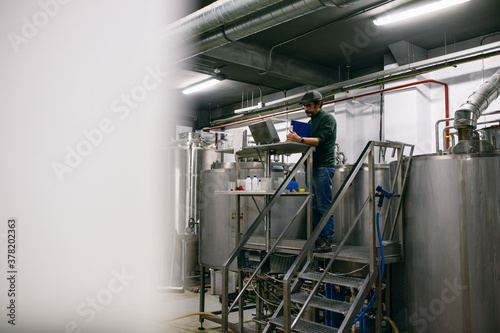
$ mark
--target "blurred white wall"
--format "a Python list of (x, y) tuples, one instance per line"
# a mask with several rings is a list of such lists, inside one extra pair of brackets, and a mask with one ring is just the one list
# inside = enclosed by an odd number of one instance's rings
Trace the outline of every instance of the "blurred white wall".
[[(163, 188), (165, 173), (161, 150), (175, 121), (168, 105), (178, 105), (169, 90), (168, 74), (169, 58), (173, 51), (162, 52), (169, 41), (158, 39), (158, 32), (162, 27), (186, 14), (183, 2), (158, 0), (132, 1), (107, 0), (101, 1), (41, 0), (37, 1), (1, 1), (0, 7), (0, 64), (1, 68), (0, 133), (0, 266), (3, 278), (7, 273), (8, 219), (16, 218), (15, 297), (6, 296), (10, 284), (5, 278), (0, 279), (1, 305), (0, 332), (149, 332), (156, 327), (149, 315), (155, 302), (160, 252), (160, 237), (164, 236), (162, 227), (169, 209)], [(16, 326), (8, 323), (9, 301), (15, 300)]]

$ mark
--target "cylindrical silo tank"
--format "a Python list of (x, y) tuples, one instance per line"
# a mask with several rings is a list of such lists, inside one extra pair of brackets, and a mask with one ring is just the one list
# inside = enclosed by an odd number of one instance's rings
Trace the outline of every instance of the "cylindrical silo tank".
[(212, 147), (197, 133), (181, 133), (178, 140), (172, 142), (165, 148), (166, 152), (169, 174), (167, 178), (168, 200), (171, 206), (175, 208), (171, 213), (167, 228), (168, 232), (166, 236), (170, 237), (163, 245), (162, 253), (166, 254), (162, 261), (162, 282), (167, 286), (183, 286), (186, 279), (193, 274), (198, 263), (198, 223), (200, 219), (199, 209), (200, 195), (200, 172), (205, 169), (209, 169), (212, 163), (217, 159), (218, 155)]
[(488, 155), (474, 154), (452, 155), (421, 155), (413, 158), (409, 175), (406, 195), (404, 199), (405, 251), (405, 262), (395, 265), (393, 270), (392, 297), (393, 318), (401, 330), (409, 332), (500, 332), (500, 156), (498, 152)]

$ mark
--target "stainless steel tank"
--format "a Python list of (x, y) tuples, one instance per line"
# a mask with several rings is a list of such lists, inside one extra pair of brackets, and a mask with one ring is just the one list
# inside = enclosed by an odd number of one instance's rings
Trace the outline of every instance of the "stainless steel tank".
[[(335, 234), (333, 239), (335, 243), (340, 243), (348, 230), (352, 222), (361, 209), (365, 201), (369, 194), (369, 184), (368, 165), (363, 165), (354, 180), (352, 184), (334, 212), (334, 220)], [(370, 245), (370, 231), (369, 224), (371, 221), (369, 208), (367, 207), (356, 227), (346, 243), (347, 245), (366, 246)], [(391, 182), (390, 168), (390, 164), (375, 164), (375, 188), (379, 185), (389, 191)], [(336, 194), (354, 166), (352, 165), (344, 165), (336, 167), (332, 188), (333, 195)], [(381, 212), (381, 216), (385, 216), (388, 204), (384, 204)], [(390, 228), (386, 228), (386, 234), (388, 236)], [(380, 223), (384, 223), (381, 217)]]
[(392, 271), (394, 279), (392, 294), (394, 311), (392, 315), (401, 330), (409, 332), (500, 332), (500, 156), (498, 152), (487, 155), (471, 154), (438, 156), (426, 155), (414, 157), (409, 174), (407, 193), (404, 200), (405, 246), (406, 261), (394, 267)]
[(178, 208), (173, 213), (173, 219), (176, 231), (179, 235), (196, 233), (195, 222), (199, 221), (199, 200), (200, 172), (205, 169), (209, 169), (212, 163), (217, 160), (218, 155), (213, 148), (202, 139), (198, 133), (182, 133), (179, 140), (172, 142), (167, 148), (167, 153), (169, 165), (169, 171), (173, 173), (169, 177), (170, 184), (168, 186), (174, 208)]
[[(201, 217), (200, 248), (200, 263), (205, 266), (219, 269), (236, 244), (237, 235), (236, 196), (232, 195), (215, 194), (215, 191), (228, 191), (228, 182), (234, 182), (238, 179), (244, 179), (248, 176), (262, 178), (264, 174), (263, 165), (259, 162), (244, 162), (239, 164), (239, 173), (236, 177), (236, 163), (222, 163), (214, 164), (212, 169), (201, 171), (201, 200), (200, 209)], [(277, 237), (295, 214), (296, 210), (306, 197), (282, 197), (271, 211), (271, 237)], [(264, 196), (254, 196), (255, 201), (250, 197), (242, 197), (240, 204), (240, 230), (243, 234), (259, 214), (259, 210), (265, 207)], [(306, 224), (305, 211), (285, 234), (285, 238), (306, 239)], [(271, 173), (273, 182), (284, 176), (289, 166), (274, 163)], [(299, 171), (296, 177), (300, 187), (305, 187), (305, 173)], [(264, 224), (259, 228), (253, 235), (264, 235)]]
[(181, 133), (179, 140), (173, 141), (165, 148), (168, 165), (168, 169), (170, 173), (167, 177), (168, 200), (175, 209), (171, 213), (171, 218), (168, 222), (168, 234), (174, 237), (165, 241), (163, 252), (168, 254), (161, 263), (165, 266), (162, 279), (167, 286), (184, 286), (186, 278), (193, 274), (198, 263), (198, 223), (200, 219), (199, 209), (200, 195), (200, 170), (207, 169), (217, 159), (218, 155), (212, 147), (202, 139), (198, 133)]

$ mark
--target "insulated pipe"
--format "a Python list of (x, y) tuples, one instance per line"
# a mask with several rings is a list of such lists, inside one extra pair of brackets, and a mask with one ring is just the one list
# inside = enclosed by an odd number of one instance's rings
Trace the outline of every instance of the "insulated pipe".
[(500, 69), (479, 87), (477, 91), (470, 95), (465, 103), (461, 105), (455, 113), (454, 127), (459, 131), (459, 140), (467, 140), (467, 132), (477, 127), (477, 120), (481, 115), (483, 111), (487, 109), (491, 102), (497, 99), (500, 94)]
[[(186, 42), (186, 37), (198, 37), (189, 40), (191, 48), (190, 55), (179, 61), (184, 60), (259, 32), (324, 8), (328, 6), (345, 7), (363, 0), (286, 0), (278, 2), (271, 0), (256, 0), (252, 1), (244, 0), (234, 0), (215, 5), (220, 1), (213, 3), (214, 7), (207, 10), (203, 9), (164, 28), (161, 32), (164, 35), (172, 33), (181, 35), (182, 42)], [(232, 16), (219, 13), (220, 8), (226, 6), (231, 9)], [(254, 7), (253, 1), (259, 3), (258, 12)], [(209, 17), (208, 21), (205, 16)]]
[(191, 14), (186, 16), (160, 30), (160, 34), (166, 34), (173, 33), (177, 34), (179, 38), (185, 39), (189, 39), (233, 21), (249, 14), (261, 10), (282, 0), (254, 0), (250, 1), (246, 0), (219, 0)]
[[(366, 93), (354, 96), (342, 98), (322, 103), (326, 105), (332, 104), (344, 101), (352, 100), (358, 98), (376, 94), (384, 92), (396, 90), (404, 88), (421, 84), (430, 83), (440, 84), (444, 87), (445, 95), (445, 117), (449, 119), (449, 98), (448, 85), (443, 82), (430, 79), (420, 81), (411, 83), (410, 83)], [(223, 125), (207, 128), (206, 131), (233, 126), (245, 123), (285, 114), (296, 112), (302, 110), (302, 108), (294, 109), (258, 117), (235, 122)], [(446, 139), (447, 147), (449, 147), (449, 138)], [(448, 126), (450, 122), (446, 121), (446, 125)]]

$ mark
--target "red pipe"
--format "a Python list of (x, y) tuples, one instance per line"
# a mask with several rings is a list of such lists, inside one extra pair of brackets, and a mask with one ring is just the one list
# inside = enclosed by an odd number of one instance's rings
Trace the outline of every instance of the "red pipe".
[[(420, 81), (383, 89), (354, 96), (338, 99), (323, 103), (326, 105), (349, 100), (357, 98), (385, 92), (404, 88), (421, 84), (428, 83), (434, 83), (439, 84), (443, 86), (445, 90), (445, 118), (449, 118), (449, 102), (448, 85), (443, 82), (430, 79)], [(296, 108), (298, 109), (289, 110), (272, 114), (244, 120), (231, 123), (210, 128), (207, 130), (209, 131), (214, 129), (223, 128), (240, 124), (253, 121), (281, 115), (298, 111), (299, 111), (303, 108)], [(447, 132), (447, 138), (446, 143), (448, 149), (449, 146), (449, 129)], [(449, 122), (446, 120), (446, 126), (449, 126)]]

